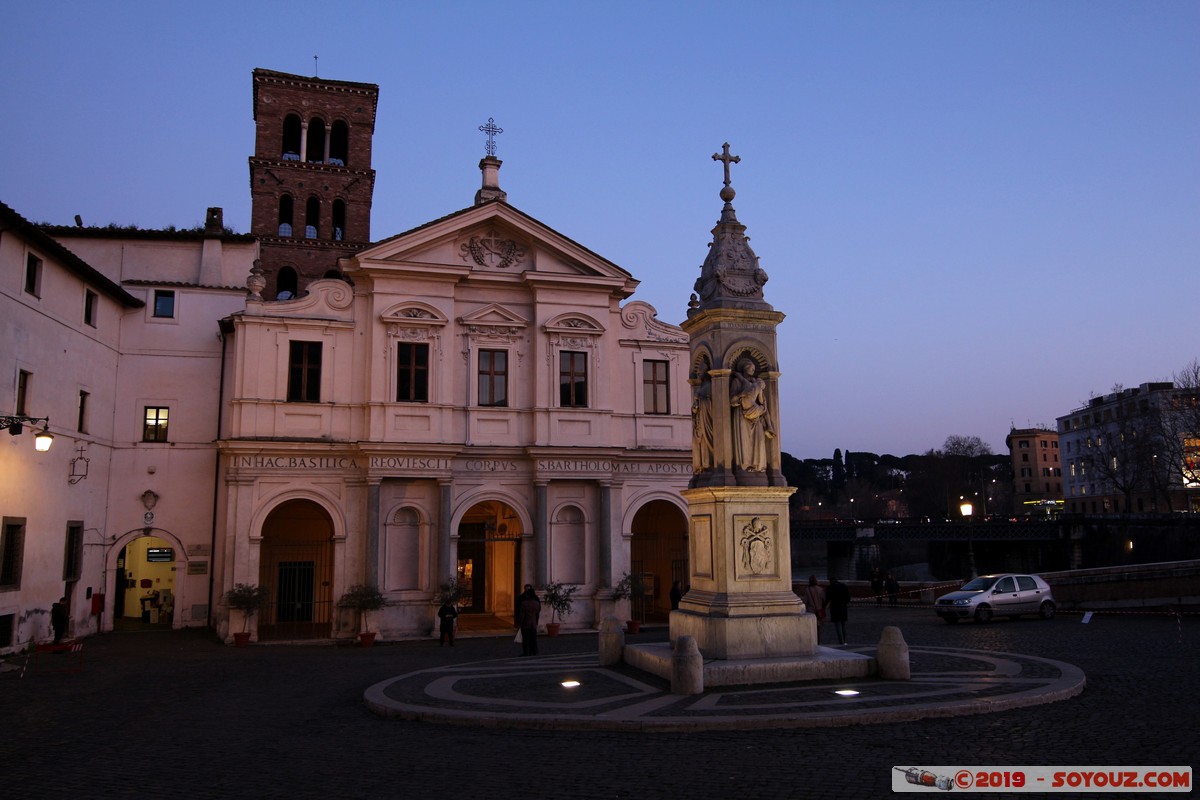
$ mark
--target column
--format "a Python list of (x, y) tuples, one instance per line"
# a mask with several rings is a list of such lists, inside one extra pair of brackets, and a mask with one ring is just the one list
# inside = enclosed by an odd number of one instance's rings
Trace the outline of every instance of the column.
[(366, 540), (366, 553), (365, 576), (366, 583), (370, 585), (379, 586), (380, 526), (380, 511), (381, 485), (379, 480), (372, 480), (367, 487)]
[(713, 447), (714, 455), (713, 479), (709, 485), (725, 486), (734, 484), (732, 426), (729, 384), (731, 369), (715, 369), (708, 372), (712, 377)]
[(301, 164), (307, 162), (307, 145), (308, 125), (308, 121), (301, 121), (301, 128), (300, 155)]
[(535, 483), (534, 547), (534, 584), (540, 586), (549, 580), (548, 549), (548, 481), (540, 480)]
[(598, 542), (597, 565), (600, 586), (610, 586), (612, 571), (612, 500), (613, 494), (611, 481), (602, 481), (600, 485)]
[(787, 486), (787, 481), (782, 477), (781, 464), (781, 411), (779, 397), (779, 372), (767, 371), (763, 375), (766, 385), (768, 411), (774, 427), (775, 437), (767, 440), (767, 468), (768, 486)]
[(436, 553), (432, 567), (433, 582), (435, 591), (442, 581), (455, 577), (450, 551), (451, 529), (451, 518), (452, 484), (449, 480), (439, 481), (439, 515), (436, 539), (436, 547), (431, 549)]

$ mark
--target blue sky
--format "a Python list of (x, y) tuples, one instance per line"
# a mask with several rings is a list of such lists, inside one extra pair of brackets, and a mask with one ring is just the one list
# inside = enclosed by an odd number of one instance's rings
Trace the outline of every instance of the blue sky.
[(322, 77), (379, 84), (372, 238), (381, 239), (472, 203), (485, 139), (477, 128), (491, 116), (505, 130), (496, 143), (509, 202), (627, 269), (643, 282), (638, 293), (665, 321), (679, 323), (720, 211), (721, 165), (710, 159), (726, 140), (743, 161), (733, 167), (734, 206), (768, 275), (767, 299), (788, 315), (780, 330), (783, 449), (798, 457), (829, 457), (835, 449), (901, 454), (939, 447), (949, 434), (977, 435), (1001, 452), (1010, 425), (1047, 424), (1115, 385), (1165, 379), (1200, 355), (1200, 2), (683, 2), (234, 3), (10, 3), (0, 64), (1, 129), (0, 200), (35, 222), (190, 226), (201, 222), (206, 206), (223, 206), (227, 225), (249, 230), (248, 158), (254, 145), (250, 72), (257, 67), (302, 74)]

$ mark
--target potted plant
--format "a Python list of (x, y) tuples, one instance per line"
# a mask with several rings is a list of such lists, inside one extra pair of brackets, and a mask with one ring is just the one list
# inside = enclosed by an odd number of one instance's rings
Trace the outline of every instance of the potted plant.
[(627, 633), (639, 633), (644, 609), (645, 585), (640, 576), (626, 571), (613, 588), (613, 600), (630, 599), (630, 618), (627, 622)]
[(369, 630), (368, 621), (368, 612), (378, 610), (384, 607), (386, 603), (385, 599), (377, 587), (370, 584), (356, 584), (349, 587), (339, 600), (339, 607), (352, 609), (359, 613), (361, 622), (359, 636), (362, 646), (367, 647), (372, 646), (377, 633)]
[(234, 587), (224, 594), (225, 601), (230, 608), (241, 611), (243, 615), (243, 631), (233, 633), (235, 646), (244, 646), (248, 644), (250, 637), (248, 630), (250, 620), (258, 610), (266, 604), (269, 594), (267, 588), (251, 584), (236, 583)]
[(573, 597), (581, 588), (577, 585), (570, 585), (559, 582), (551, 582), (544, 587), (545, 601), (552, 611), (551, 620), (547, 625), (547, 635), (551, 637), (557, 636), (561, 625), (559, 620), (570, 614), (573, 606)]

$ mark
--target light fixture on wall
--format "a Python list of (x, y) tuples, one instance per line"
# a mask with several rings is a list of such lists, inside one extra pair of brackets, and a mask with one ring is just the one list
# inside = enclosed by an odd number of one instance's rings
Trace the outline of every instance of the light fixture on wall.
[(37, 418), (24, 415), (8, 415), (0, 417), (0, 426), (8, 429), (10, 435), (15, 436), (22, 434), (26, 425), (34, 426), (38, 423), (42, 423), (42, 430), (35, 435), (35, 449), (40, 452), (45, 452), (49, 450), (54, 438), (48, 430), (49, 417)]

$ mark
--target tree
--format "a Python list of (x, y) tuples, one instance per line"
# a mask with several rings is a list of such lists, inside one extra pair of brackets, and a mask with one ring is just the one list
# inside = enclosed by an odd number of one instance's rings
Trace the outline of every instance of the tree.
[(943, 452), (945, 456), (973, 458), (992, 454), (992, 448), (978, 436), (951, 435), (946, 438), (943, 447)]
[(846, 476), (845, 467), (843, 462), (841, 448), (836, 448), (834, 454), (832, 467), (830, 493), (830, 504), (835, 506), (839, 497), (844, 494)]

